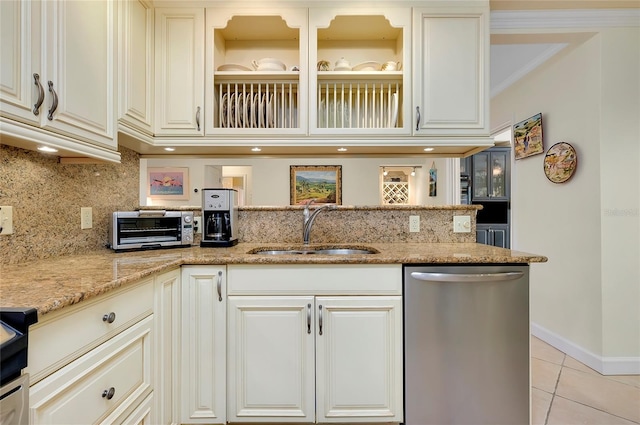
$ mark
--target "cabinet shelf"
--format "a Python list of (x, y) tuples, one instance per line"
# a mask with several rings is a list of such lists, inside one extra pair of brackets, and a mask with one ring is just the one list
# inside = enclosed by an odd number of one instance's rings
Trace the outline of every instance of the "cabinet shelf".
[(333, 80), (356, 81), (367, 81), (371, 80), (384, 81), (402, 81), (403, 73), (402, 71), (322, 71), (317, 73), (317, 79), (320, 81)]
[(262, 71), (215, 71), (214, 76), (216, 82), (231, 82), (235, 83), (252, 82), (256, 83), (261, 81), (266, 82), (271, 82), (276, 81), (280, 82), (285, 81), (298, 81), (300, 76), (299, 71), (268, 71), (270, 72)]

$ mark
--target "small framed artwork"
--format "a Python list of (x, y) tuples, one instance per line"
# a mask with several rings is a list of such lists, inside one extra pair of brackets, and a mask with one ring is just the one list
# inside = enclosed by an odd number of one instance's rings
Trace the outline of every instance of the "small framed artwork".
[(148, 197), (154, 199), (179, 200), (189, 200), (189, 168), (180, 168), (162, 167), (160, 168), (147, 168), (148, 180)]
[(515, 125), (513, 130), (514, 150), (515, 159), (518, 160), (530, 156), (543, 153), (544, 149), (543, 144), (542, 119), (542, 114), (539, 113), (534, 116), (520, 122)]
[(342, 201), (341, 187), (342, 183), (342, 166), (338, 165), (324, 166), (308, 166), (292, 165), (290, 168), (290, 205), (297, 205), (304, 204), (313, 199), (317, 204), (333, 204), (340, 205)]

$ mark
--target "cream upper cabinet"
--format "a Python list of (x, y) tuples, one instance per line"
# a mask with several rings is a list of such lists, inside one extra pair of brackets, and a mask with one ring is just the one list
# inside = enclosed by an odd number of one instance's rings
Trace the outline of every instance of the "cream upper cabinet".
[(459, 136), (466, 137), (489, 136), (489, 5), (487, 1), (434, 2), (428, 6), (414, 9), (413, 69), (414, 77), (414, 134), (428, 136)]
[(310, 133), (321, 135), (344, 134), (355, 135), (409, 135), (411, 92), (410, 66), (411, 26), (411, 8), (365, 8), (312, 8), (309, 12), (309, 59), (310, 100), (309, 105)]
[(286, 135), (307, 133), (307, 116), (306, 112), (308, 63), (307, 56), (307, 10), (295, 8), (232, 8), (216, 7), (207, 9), (206, 54), (206, 116), (205, 123), (207, 135), (268, 136), (276, 134)]
[(204, 78), (205, 12), (204, 8), (155, 8), (155, 41), (156, 45), (155, 70), (156, 86), (155, 103), (155, 136), (200, 136), (204, 134), (204, 121), (205, 117), (204, 104), (205, 95), (204, 88)]
[(118, 109), (119, 129), (124, 132), (131, 131), (138, 132), (152, 137), (153, 133), (154, 65), (154, 12), (151, 4), (145, 0), (120, 0), (118, 25), (119, 29), (119, 74)]
[(180, 424), (226, 424), (226, 271), (225, 266), (182, 266), (182, 277), (181, 364), (179, 391), (181, 398), (181, 410)]
[(116, 31), (116, 2), (106, 0), (86, 1), (72, 1), (53, 0), (49, 1), (2, 1), (2, 82), (0, 92), (2, 102), (3, 134), (29, 141), (35, 140), (80, 156), (86, 155), (113, 161), (120, 158), (112, 153), (117, 149), (115, 113)]
[(9, 0), (0, 2), (0, 21), (2, 28), (2, 33), (0, 55), (0, 103), (2, 116), (6, 116), (35, 125), (39, 125), (40, 119), (40, 107), (44, 100), (44, 93), (39, 56), (40, 18), (39, 2)]
[(46, 118), (41, 121), (47, 127), (66, 134), (75, 135), (90, 142), (117, 149), (115, 113), (116, 31), (116, 2), (104, 0), (94, 1), (43, 1), (43, 11), (45, 27), (47, 31), (42, 43), (45, 68), (43, 83), (50, 96), (44, 106)]

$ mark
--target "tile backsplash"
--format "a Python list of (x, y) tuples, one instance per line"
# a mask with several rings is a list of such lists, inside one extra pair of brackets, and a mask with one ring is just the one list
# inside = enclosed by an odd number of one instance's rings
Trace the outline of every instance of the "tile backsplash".
[[(9, 264), (51, 257), (104, 249), (108, 236), (108, 221), (112, 212), (118, 210), (133, 210), (139, 207), (139, 155), (133, 151), (120, 146), (121, 164), (60, 164), (57, 157), (44, 155), (38, 152), (0, 145), (0, 205), (13, 206), (13, 234), (0, 236), (0, 264)], [(81, 207), (93, 207), (93, 225), (91, 229), (81, 230), (80, 221)]]

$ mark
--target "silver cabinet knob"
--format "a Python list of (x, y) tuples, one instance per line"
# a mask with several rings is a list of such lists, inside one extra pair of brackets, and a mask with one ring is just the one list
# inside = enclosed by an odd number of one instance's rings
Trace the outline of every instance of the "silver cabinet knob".
[(110, 387), (108, 390), (104, 390), (102, 394), (102, 398), (106, 398), (107, 400), (111, 400), (115, 394), (115, 389), (114, 387)]

